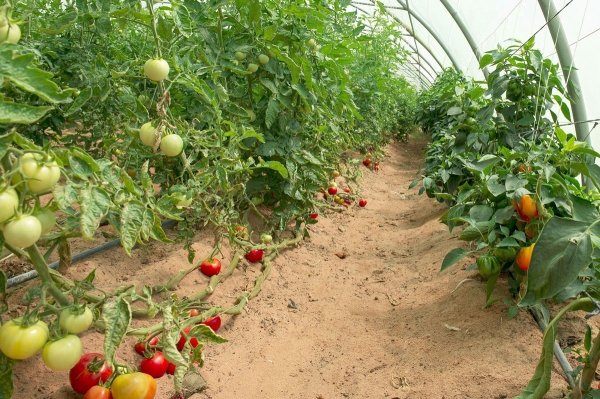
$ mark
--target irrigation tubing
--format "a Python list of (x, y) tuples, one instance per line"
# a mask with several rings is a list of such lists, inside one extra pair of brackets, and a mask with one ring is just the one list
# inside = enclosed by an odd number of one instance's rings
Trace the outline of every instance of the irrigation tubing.
[[(71, 264), (78, 262), (95, 254), (120, 245), (121, 243), (121, 239), (116, 239), (98, 246), (84, 251), (73, 256)], [(7, 284), (7, 288), (26, 282), (38, 276), (37, 271), (33, 270), (8, 279)], [(176, 224), (179, 221), (173, 220), (168, 220), (162, 223), (162, 228), (168, 228)], [(59, 262), (56, 261), (47, 265), (52, 269), (57, 269)]]

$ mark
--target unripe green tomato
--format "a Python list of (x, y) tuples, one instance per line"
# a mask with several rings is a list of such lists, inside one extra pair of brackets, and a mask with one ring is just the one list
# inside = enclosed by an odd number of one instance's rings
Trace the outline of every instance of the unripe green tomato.
[(6, 42), (16, 44), (20, 41), (21, 35), (21, 31), (19, 25), (9, 23), (4, 26), (0, 27), (0, 44)]
[(162, 138), (160, 145), (160, 148), (163, 153), (164, 154), (171, 157), (174, 157), (180, 154), (183, 148), (183, 139), (179, 135), (175, 134), (171, 134)]
[(83, 350), (83, 346), (81, 341), (78, 336), (70, 334), (63, 338), (55, 341), (51, 341), (45, 344), (42, 353), (42, 358), (47, 367), (53, 370), (60, 371), (70, 370), (72, 368), (77, 364), (81, 357)]
[(479, 272), (483, 278), (488, 278), (500, 272), (500, 265), (497, 258), (491, 255), (481, 255), (476, 261)]
[(93, 321), (93, 314), (91, 310), (86, 306), (83, 313), (73, 313), (73, 309), (64, 309), (61, 313), (59, 319), (59, 324), (60, 328), (71, 334), (78, 334), (88, 330), (91, 325)]
[(260, 54), (258, 57), (259, 63), (263, 65), (267, 64), (269, 62), (269, 58), (268, 56), (264, 54)]
[(4, 222), (13, 216), (15, 212), (19, 205), (19, 197), (16, 191), (13, 188), (9, 187), (0, 193), (0, 223)]
[(246, 114), (247, 112), (249, 119), (250, 117), (250, 122), (252, 122), (256, 120), (256, 116), (254, 112), (252, 111), (254, 110), (246, 110)]
[(268, 244), (272, 242), (272, 236), (268, 234), (262, 234), (261, 237), (261, 241), (266, 244)]
[(39, 220), (35, 216), (26, 215), (28, 216), (23, 216), (13, 219), (4, 225), (4, 236), (6, 243), (18, 248), (26, 248), (36, 243), (39, 239), (42, 233), (42, 226)]
[(54, 213), (49, 208), (45, 208), (32, 215), (39, 220), (42, 227), (42, 235), (49, 233), (54, 227), (56, 223), (56, 217)]
[(237, 61), (242, 61), (246, 59), (246, 53), (238, 51), (238, 52), (235, 53), (235, 57)]
[(170, 70), (169, 64), (163, 59), (150, 59), (145, 62), (144, 68), (144, 73), (149, 79), (157, 82), (162, 81), (167, 78)]
[(312, 38), (307, 41), (307, 46), (313, 50), (317, 47), (316, 41)]
[(251, 63), (247, 66), (248, 71), (254, 73), (258, 70), (259, 66), (257, 64)]
[(32, 325), (27, 327), (22, 327), (11, 320), (0, 327), (0, 349), (8, 358), (21, 360), (29, 358), (35, 354), (44, 347), (48, 339), (49, 332), (48, 327), (43, 321), (39, 321)]
[(157, 140), (156, 133), (156, 129), (152, 125), (150, 121), (142, 125), (139, 131), (139, 137), (142, 142), (146, 145), (151, 147), (155, 146)]

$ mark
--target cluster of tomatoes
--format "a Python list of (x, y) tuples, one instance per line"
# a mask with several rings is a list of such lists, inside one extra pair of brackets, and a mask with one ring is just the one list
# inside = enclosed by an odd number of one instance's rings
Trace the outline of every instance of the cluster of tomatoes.
[[(335, 180), (341, 175), (337, 170), (332, 173), (333, 179), (329, 184), (327, 191), (321, 190), (324, 199), (328, 201), (328, 195), (333, 197), (333, 202), (339, 205), (347, 207), (353, 204), (353, 200), (350, 196), (352, 190), (348, 187), (343, 188), (344, 194), (339, 193), (338, 186)], [(360, 199), (357, 204), (361, 207), (365, 207), (367, 204), (367, 199)], [(311, 213), (308, 218), (315, 219), (318, 217), (318, 213)]]
[(370, 168), (372, 163), (373, 167), (372, 169), (375, 171), (380, 171), (380, 167), (379, 162), (373, 162), (372, 159), (372, 155), (371, 153), (367, 153), (365, 158), (362, 162), (365, 167)]

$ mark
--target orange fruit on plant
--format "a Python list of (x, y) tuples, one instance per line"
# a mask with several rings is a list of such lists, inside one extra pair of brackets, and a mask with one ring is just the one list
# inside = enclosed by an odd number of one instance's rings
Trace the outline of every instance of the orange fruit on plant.
[(531, 218), (535, 218), (539, 217), (539, 215), (536, 202), (531, 198), (531, 196), (526, 194), (521, 198), (519, 207), (522, 213), (528, 217)]
[(517, 255), (515, 260), (519, 268), (524, 271), (527, 271), (530, 265), (533, 249), (534, 249), (535, 243), (530, 246), (522, 248)]

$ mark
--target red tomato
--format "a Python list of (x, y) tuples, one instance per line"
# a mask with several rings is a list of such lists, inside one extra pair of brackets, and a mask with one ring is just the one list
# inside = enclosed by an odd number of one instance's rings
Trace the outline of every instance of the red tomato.
[(72, 387), (77, 393), (84, 394), (91, 388), (101, 382), (106, 382), (113, 373), (104, 360), (104, 355), (97, 353), (89, 353), (83, 355), (75, 366), (69, 371), (69, 380)]
[(112, 395), (109, 389), (108, 388), (96, 385), (89, 389), (86, 393), (84, 397), (84, 399), (112, 399)]
[[(140, 341), (135, 344), (134, 348), (137, 353), (143, 356), (146, 350), (146, 342), (144, 341)], [(158, 345), (159, 340), (158, 337), (153, 337), (148, 343), (148, 349), (154, 349), (155, 346)]]
[(176, 370), (176, 365), (173, 363), (169, 363), (168, 366), (167, 370), (167, 374), (172, 375), (174, 375)]
[(345, 199), (345, 204), (350, 205), (352, 204), (352, 200), (348, 199)]
[(162, 352), (158, 351), (150, 358), (144, 358), (141, 363), (140, 367), (140, 371), (151, 376), (155, 378), (159, 378), (163, 376), (166, 372), (168, 367), (169, 362), (164, 356)]
[[(182, 335), (181, 333), (180, 339), (176, 345), (177, 349), (180, 351), (182, 350), (184, 346), (187, 341), (187, 333), (188, 335), (192, 327), (188, 327), (184, 329)], [(198, 345), (198, 341), (197, 338), (192, 338), (190, 341), (191, 346), (194, 348)]]
[(200, 271), (207, 276), (213, 276), (219, 274), (221, 267), (221, 263), (218, 259), (214, 258), (209, 259), (209, 258), (203, 260), (200, 266)]
[(313, 219), (317, 219), (319, 215), (318, 213), (311, 213), (310, 215), (309, 213), (309, 218)]
[(337, 188), (335, 187), (329, 187), (328, 190), (327, 190), (330, 195), (335, 195), (337, 192)]
[(196, 309), (191, 309), (190, 312), (190, 317), (195, 317), (200, 315), (200, 312)]
[(264, 252), (260, 249), (256, 249), (248, 252), (245, 256), (248, 261), (254, 263), (259, 262), (262, 260)]
[(363, 199), (360, 199), (359, 202), (359, 206), (361, 207), (365, 207), (367, 204), (367, 200)]
[(372, 162), (371, 159), (367, 158), (368, 159), (363, 160), (363, 165), (367, 167), (370, 166), (371, 162)]
[(203, 324), (208, 326), (209, 327), (215, 332), (217, 332), (221, 326), (221, 320), (220, 316), (214, 316), (198, 324)]
[(350, 193), (351, 192), (350, 188), (344, 188), (344, 190), (346, 193)]

